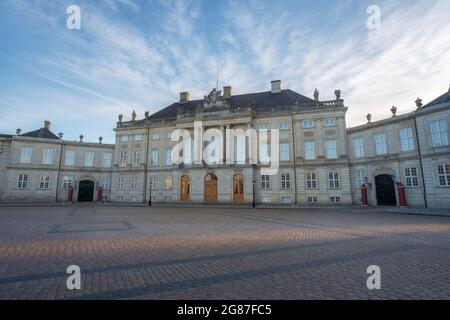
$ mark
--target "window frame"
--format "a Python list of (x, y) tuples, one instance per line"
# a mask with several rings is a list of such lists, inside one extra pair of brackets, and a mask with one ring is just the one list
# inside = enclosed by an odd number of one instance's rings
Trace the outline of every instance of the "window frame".
[(48, 176), (40, 176), (39, 189), (42, 190), (48, 190), (50, 185), (49, 183), (50, 181), (50, 177)]
[[(388, 149), (387, 136), (385, 132), (381, 132), (383, 133), (378, 133), (374, 134), (374, 140), (375, 150), (375, 154), (378, 156), (387, 155), (388, 153)], [(380, 137), (380, 139), (378, 142), (378, 137)], [(380, 146), (381, 150), (379, 148)]]
[(266, 190), (270, 189), (270, 175), (261, 175), (261, 188), (262, 190)]
[[(334, 160), (338, 158), (337, 144), (337, 140), (335, 139), (329, 139), (325, 140), (325, 151), (327, 159), (332, 160)], [(335, 144), (330, 144), (330, 143), (334, 143)], [(330, 151), (332, 152), (330, 155)], [(329, 148), (332, 147), (331, 149)]]
[[(66, 150), (65, 153), (65, 163), (64, 161), (65, 166), (75, 166), (76, 152), (75, 150)], [(69, 153), (72, 156), (68, 157)], [(69, 163), (68, 160), (71, 160)]]
[(283, 190), (287, 190), (291, 189), (291, 182), (290, 173), (282, 173), (281, 176), (281, 189)]
[[(84, 167), (94, 167), (95, 161), (95, 152), (91, 151), (85, 151), (84, 154), (84, 163), (83, 161)], [(92, 155), (92, 157), (87, 157), (87, 155)], [(88, 162), (89, 159), (91, 159), (91, 162)]]
[(360, 159), (365, 157), (365, 153), (364, 138), (362, 137), (357, 137), (353, 139), (353, 149), (355, 158)]
[(51, 165), (53, 164), (54, 154), (55, 149), (53, 148), (44, 148), (42, 152), (42, 164), (45, 165)]
[(32, 158), (33, 148), (30, 146), (22, 146), (21, 149), (20, 159), (20, 163), (25, 164), (29, 164), (32, 162)]
[(316, 171), (315, 171), (310, 170), (306, 172), (306, 189), (310, 190), (314, 190), (318, 188), (317, 177), (317, 175)]
[(20, 174), (18, 175), (17, 184), (17, 189), (23, 190), (28, 189), (28, 174)]
[[(316, 160), (316, 153), (315, 140), (305, 140), (304, 143), (304, 154), (305, 160)], [(308, 151), (312, 152), (312, 157), (309, 157), (308, 155)], [(309, 146), (309, 147), (306, 146), (310, 145)]]
[[(279, 146), (279, 160), (282, 161), (290, 161), (290, 143), (280, 143)], [(282, 149), (285, 148), (284, 150)]]
[[(450, 163), (446, 163), (448, 164), (438, 164), (437, 167), (437, 176), (438, 186), (441, 187), (450, 187)], [(442, 167), (442, 173), (440, 173), (440, 167)], [(442, 181), (444, 181), (443, 185), (442, 182)]]
[(336, 170), (330, 170), (328, 173), (328, 188), (331, 189), (339, 189), (341, 188), (340, 181), (340, 176), (338, 171)]

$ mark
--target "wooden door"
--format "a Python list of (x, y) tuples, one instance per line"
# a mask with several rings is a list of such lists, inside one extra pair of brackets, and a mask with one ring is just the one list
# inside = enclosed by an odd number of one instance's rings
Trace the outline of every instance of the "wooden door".
[(233, 178), (233, 202), (236, 203), (243, 203), (244, 199), (244, 182), (243, 175), (239, 174), (235, 174)]
[(217, 177), (213, 174), (208, 174), (205, 178), (205, 202), (210, 203), (217, 202)]
[(181, 181), (180, 200), (182, 201), (189, 201), (190, 197), (190, 180), (188, 176), (185, 175), (181, 177)]

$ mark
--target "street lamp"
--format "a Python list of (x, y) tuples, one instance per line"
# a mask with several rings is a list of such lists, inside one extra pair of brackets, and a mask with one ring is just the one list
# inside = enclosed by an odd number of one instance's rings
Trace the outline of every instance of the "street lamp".
[(255, 183), (256, 183), (254, 179), (252, 182), (252, 195), (253, 193), (252, 200), (252, 208), (255, 208), (256, 207), (255, 196)]
[(149, 206), (152, 206), (152, 186), (153, 184), (151, 180), (150, 182), (149, 197)]

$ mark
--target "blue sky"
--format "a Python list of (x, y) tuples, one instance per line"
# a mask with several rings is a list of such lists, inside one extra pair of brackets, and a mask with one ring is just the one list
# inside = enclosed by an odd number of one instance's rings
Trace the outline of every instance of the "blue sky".
[[(347, 120), (349, 126), (365, 123), (365, 115), (370, 112), (375, 120), (390, 115), (389, 108), (396, 105), (400, 113), (414, 110), (414, 100), (419, 96), (426, 102), (447, 91), (450, 83), (450, 1), (322, 1), (218, 1), (214, 0), (184, 1), (159, 0), (47, 1), (1, 0), (0, 8), (0, 133), (14, 133), (17, 127), (27, 132), (41, 127), (43, 120), (51, 120), (54, 133), (62, 131), (66, 140), (76, 140), (81, 132), (87, 141), (96, 141), (101, 134), (107, 143), (115, 141), (113, 129), (119, 113), (129, 120), (133, 108), (141, 119), (145, 111), (155, 112), (177, 100), (181, 91), (190, 91), (192, 98), (201, 98), (216, 85), (216, 55), (220, 57), (219, 86), (232, 85), (234, 94), (269, 90), (271, 80), (281, 79), (283, 88), (290, 88), (311, 98), (314, 88), (319, 88), (321, 99), (332, 99), (334, 90), (340, 89), (349, 109)], [(66, 29), (66, 7), (76, 3), (81, 9), (81, 30)], [(381, 8), (381, 30), (369, 30), (366, 26), (368, 6), (373, 4)]]

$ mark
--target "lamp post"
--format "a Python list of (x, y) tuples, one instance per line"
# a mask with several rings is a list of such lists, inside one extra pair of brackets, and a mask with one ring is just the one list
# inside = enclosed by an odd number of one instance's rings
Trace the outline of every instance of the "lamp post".
[(154, 177), (152, 177), (150, 182), (149, 197), (149, 206), (152, 206), (152, 184), (153, 186), (152, 179)]
[(252, 208), (255, 208), (256, 207), (255, 196), (255, 183), (256, 183), (254, 179), (252, 182), (252, 195), (253, 193), (252, 200)]

